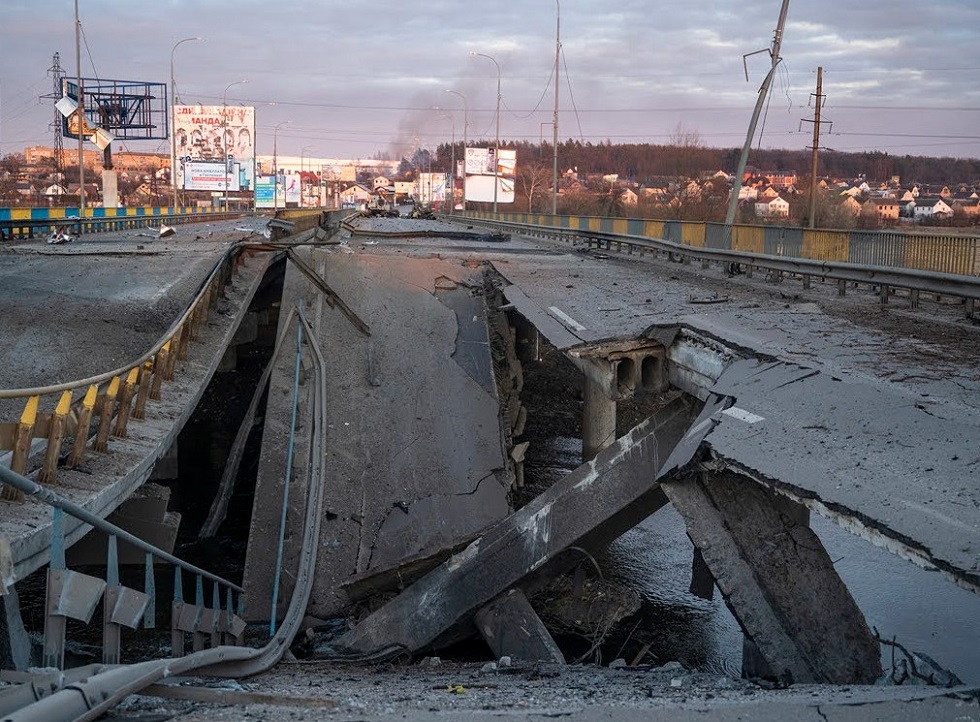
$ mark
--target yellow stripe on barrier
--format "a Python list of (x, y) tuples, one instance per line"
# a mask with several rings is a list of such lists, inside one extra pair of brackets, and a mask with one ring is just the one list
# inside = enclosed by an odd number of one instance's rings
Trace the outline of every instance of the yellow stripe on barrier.
[(98, 386), (94, 384), (89, 386), (82, 403), (84, 407), (90, 409), (94, 408), (98, 393)]
[(588, 230), (597, 232), (601, 230), (601, 218), (597, 217), (588, 217), (587, 220), (588, 226)]
[(655, 221), (649, 220), (644, 222), (643, 229), (643, 235), (648, 238), (663, 239), (664, 237), (664, 223), (661, 221)]
[(613, 220), (613, 233), (622, 235), (626, 235), (628, 233), (628, 229), (629, 223), (628, 219), (622, 218), (617, 218)]
[(111, 381), (106, 394), (109, 397), (115, 398), (118, 394), (120, 383), (120, 379), (118, 376), (114, 376)]
[(36, 422), (39, 403), (39, 396), (33, 396), (28, 399), (19, 423), (33, 426)]
[(765, 229), (758, 226), (732, 226), (732, 250), (749, 252), (762, 253), (764, 249), (765, 235)]
[(70, 389), (63, 392), (55, 411), (55, 415), (63, 416), (67, 414), (70, 408), (73, 393)]
[(694, 247), (705, 247), (705, 224), (700, 222), (683, 222), (681, 226), (681, 240), (683, 245)]
[(48, 211), (48, 218), (53, 219), (64, 219), (66, 216), (66, 208), (49, 208)]
[(139, 375), (140, 367), (135, 367), (130, 370), (126, 379), (126, 384), (131, 385), (135, 384)]
[(814, 260), (839, 261), (848, 261), (849, 237), (848, 232), (843, 232), (812, 230), (803, 230), (802, 253), (803, 258)]

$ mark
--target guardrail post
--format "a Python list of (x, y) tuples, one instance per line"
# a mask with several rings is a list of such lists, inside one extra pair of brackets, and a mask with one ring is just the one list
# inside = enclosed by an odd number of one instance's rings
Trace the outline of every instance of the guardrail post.
[(188, 357), (189, 345), (191, 338), (191, 329), (193, 313), (192, 315), (186, 319), (179, 330), (180, 338), (177, 357), (180, 360), (184, 360)]
[(219, 586), (218, 582), (213, 581), (212, 606), (210, 638), (210, 646), (213, 648), (220, 646), (222, 642), (221, 610), (222, 610)]
[(910, 309), (917, 309), (919, 306), (919, 289), (910, 289), (909, 294), (909, 303)]
[(139, 371), (139, 380), (135, 406), (132, 414), (132, 418), (140, 420), (145, 418), (145, 409), (148, 396), (150, 392), (150, 383), (152, 375), (153, 362), (148, 360), (141, 367)]
[(61, 445), (64, 434), (67, 416), (70, 411), (72, 396), (72, 391), (68, 390), (63, 392), (51, 420), (46, 450), (42, 467), (38, 475), (38, 482), (43, 485), (56, 483), (57, 477), (57, 467)]
[(127, 434), (127, 428), (128, 422), (131, 412), (131, 404), (135, 386), (139, 372), (139, 368), (135, 367), (128, 373), (120, 398), (119, 407), (115, 425), (113, 429), (112, 436), (119, 438), (125, 438)]
[(195, 626), (192, 639), (192, 645), (193, 651), (202, 651), (205, 647), (205, 635), (200, 629), (200, 612), (204, 607), (203, 578), (199, 573), (196, 578), (195, 604), (198, 610), (198, 622)]
[[(11, 462), (11, 470), (20, 475), (24, 475), (36, 424), (39, 401), (39, 396), (33, 396), (28, 399), (17, 428)], [(4, 484), (0, 489), (0, 496), (3, 500), (21, 503), (25, 501), (24, 492)]]
[(83, 459), (88, 440), (91, 422), (98, 393), (98, 386), (93, 384), (89, 386), (82, 403), (76, 428), (73, 448), (66, 464), (66, 468), (75, 468)]
[(966, 317), (971, 320), (975, 319), (975, 308), (976, 304), (975, 299), (971, 298), (966, 298), (965, 303)]
[(58, 508), (52, 508), (50, 559), (46, 587), (43, 659), (43, 666), (63, 669), (66, 628), (66, 616), (55, 613), (56, 604), (61, 591), (62, 577), (58, 574), (64, 572), (65, 568), (63, 525), (63, 511)]
[(810, 289), (811, 285), (811, 276), (808, 274), (803, 274), (802, 281), (804, 289)]
[(103, 664), (118, 664), (120, 660), (121, 631), (120, 625), (112, 622), (112, 614), (120, 589), (118, 565), (118, 552), (117, 539), (114, 534), (109, 534), (107, 542), (107, 557), (106, 586), (103, 603)]
[(170, 341), (167, 341), (155, 355), (152, 365), (152, 382), (150, 387), (149, 396), (150, 400), (161, 400), (161, 395), (162, 384), (165, 375), (169, 359), (169, 351)]
[(146, 551), (145, 558), (144, 591), (147, 596), (147, 605), (144, 614), (144, 628), (149, 629), (155, 628), (155, 616), (156, 612), (155, 605), (156, 600), (155, 587), (154, 564), (152, 553)]
[(119, 388), (120, 380), (118, 376), (112, 378), (106, 391), (102, 398), (102, 404), (100, 412), (99, 426), (97, 431), (95, 444), (93, 448), (96, 452), (105, 453), (108, 449), (108, 441), (115, 403)]
[(178, 565), (173, 568), (175, 573), (174, 584), (174, 595), (171, 612), (171, 656), (176, 657), (180, 657), (184, 656), (185, 639), (184, 633), (180, 628), (180, 621), (182, 612), (184, 605), (184, 598), (182, 586), (182, 570)]
[(846, 280), (838, 280), (837, 284), (838, 286), (838, 296), (841, 297), (845, 296), (846, 292)]
[(886, 284), (881, 284), (879, 289), (880, 293), (880, 302), (882, 306), (887, 305), (889, 301), (889, 297), (891, 293), (891, 287)]

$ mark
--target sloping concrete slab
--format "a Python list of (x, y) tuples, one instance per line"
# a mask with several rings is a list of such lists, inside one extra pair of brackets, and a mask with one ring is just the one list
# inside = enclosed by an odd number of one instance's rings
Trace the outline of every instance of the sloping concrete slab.
[[(489, 529), (485, 534), (396, 597), (339, 640), (338, 645), (362, 653), (397, 643), (414, 652), (427, 646), (454, 625), (467, 623), (479, 608), (555, 558), (568, 547), (579, 545), (588, 537), (604, 531), (610, 536), (619, 535), (636, 521), (632, 519), (617, 530), (609, 530), (606, 525), (623, 522), (621, 514), (656, 487), (657, 479), (688, 460), (671, 454), (690, 429), (694, 413), (692, 402), (684, 396), (675, 400), (529, 503)], [(697, 439), (682, 445), (693, 452), (712, 425), (700, 425)]]
[(962, 418), (958, 409), (927, 395), (913, 395), (903, 388), (835, 378), (798, 365), (747, 360), (733, 363), (718, 380), (713, 391), (736, 399), (706, 440), (716, 455), (747, 473), (772, 482), (798, 498), (821, 503), (830, 515), (857, 516), (871, 529), (882, 532), (879, 540), (920, 563), (939, 567), (964, 586), (980, 591), (980, 518), (973, 500), (980, 481), (977, 445), (980, 434), (980, 418)]

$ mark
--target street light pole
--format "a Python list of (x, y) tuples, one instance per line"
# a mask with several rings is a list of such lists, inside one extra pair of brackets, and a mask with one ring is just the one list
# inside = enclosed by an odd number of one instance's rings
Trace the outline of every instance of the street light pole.
[(191, 41), (204, 40), (204, 38), (196, 36), (183, 39), (174, 44), (171, 52), (170, 67), (171, 101), (171, 126), (170, 130), (172, 143), (171, 168), (171, 176), (173, 196), (172, 210), (176, 208), (178, 202), (177, 193), (176, 170), (176, 115), (175, 110), (177, 103), (177, 98), (174, 68), (174, 58), (177, 47), (183, 43)]
[(441, 117), (449, 120), (451, 124), (452, 132), (451, 159), (451, 170), (450, 174), (451, 184), (450, 203), (449, 214), (452, 215), (453, 213), (455, 201), (454, 195), (455, 185), (455, 169), (456, 165), (455, 160), (455, 142), (456, 138), (455, 127), (455, 122), (453, 116), (444, 113)]
[(303, 176), (304, 168), (304, 159), (306, 151), (311, 149), (312, 145), (308, 145), (301, 148), (300, 182), (300, 208), (306, 208), (306, 198), (304, 192)]
[(471, 51), (470, 56), (480, 56), (489, 59), (494, 63), (497, 73), (497, 91), (495, 124), (496, 130), (495, 144), (494, 173), (494, 189), (493, 210), (496, 214), (498, 207), (499, 165), (500, 111), (501, 97), (501, 73), (499, 64), (492, 56), (482, 53)]
[(278, 210), (278, 176), (277, 153), (277, 137), (279, 128), (291, 122), (287, 120), (276, 125), (274, 131), (274, 143), (273, 166), (274, 190), (274, 218)]
[(559, 97), (559, 93), (560, 53), (561, 49), (560, 34), (560, 0), (556, 0), (557, 11), (556, 14), (556, 45), (555, 68), (555, 96), (554, 111), (553, 134), (553, 183), (552, 206), (552, 215), (557, 215), (558, 177), (558, 145)]
[(76, 112), (78, 140), (79, 193), (79, 221), (78, 230), (80, 236), (83, 232), (84, 226), (85, 194), (84, 183), (84, 132), (85, 122), (84, 91), (81, 76), (81, 53), (80, 49), (81, 37), (81, 26), (79, 17), (78, 0), (74, 1), (75, 26), (76, 76), (77, 105)]
[[(463, 136), (464, 148), (464, 166), (462, 179), (463, 181), (463, 187), (462, 210), (466, 212), (466, 180), (465, 155), (467, 144), (468, 120), (468, 109), (466, 96), (459, 92), (454, 90), (447, 89), (445, 92), (453, 94), (461, 98), (463, 102), (464, 116)], [(455, 178), (455, 164), (453, 172)]]
[(224, 201), (224, 209), (227, 214), (229, 208), (229, 198), (228, 200), (229, 188), (228, 151), (227, 142), (227, 93), (230, 88), (236, 85), (248, 83), (247, 78), (239, 81), (235, 81), (227, 85), (223, 92), (222, 115), (222, 127), (224, 178), (225, 182)]

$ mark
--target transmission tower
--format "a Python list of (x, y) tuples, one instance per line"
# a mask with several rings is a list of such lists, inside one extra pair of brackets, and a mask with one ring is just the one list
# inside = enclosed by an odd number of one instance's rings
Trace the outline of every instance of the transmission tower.
[[(55, 107), (53, 120), (50, 126), (53, 132), (53, 151), (55, 170), (59, 175), (62, 171), (63, 141), (62, 130), (62, 116)], [(62, 98), (62, 80), (66, 75), (66, 71), (60, 66), (60, 55), (57, 51), (53, 57), (52, 67), (47, 70), (47, 74), (52, 78), (53, 89), (51, 93), (39, 97), (42, 99), (52, 99), (55, 104)]]

